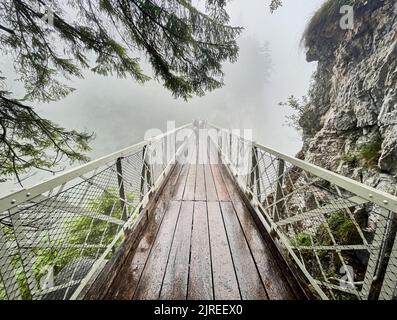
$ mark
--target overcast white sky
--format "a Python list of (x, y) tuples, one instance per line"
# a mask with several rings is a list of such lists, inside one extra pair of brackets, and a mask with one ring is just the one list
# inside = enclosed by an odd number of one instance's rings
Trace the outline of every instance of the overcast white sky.
[[(293, 94), (299, 97), (307, 93), (310, 77), (317, 65), (306, 63), (304, 50), (300, 46), (300, 40), (307, 22), (324, 0), (285, 0), (285, 5), (272, 15), (269, 13), (268, 0), (232, 0), (228, 5), (233, 25), (243, 26), (245, 30), (240, 38), (240, 57), (237, 63), (225, 66), (225, 86), (201, 98), (194, 98), (187, 102), (176, 100), (158, 83), (151, 81), (143, 85), (136, 84), (133, 80), (104, 77), (86, 73), (84, 79), (75, 80), (72, 84), (77, 90), (65, 99), (59, 102), (42, 105), (37, 108), (40, 114), (68, 128), (85, 129), (96, 132), (96, 139), (92, 144), (91, 158), (96, 158), (132, 144), (142, 139), (146, 130), (152, 128), (165, 129), (167, 120), (175, 120), (179, 126), (194, 119), (204, 119), (229, 128), (253, 128), (254, 140), (293, 155), (300, 149), (301, 144), (299, 136), (294, 130), (284, 125), (286, 111), (277, 104)], [(262, 53), (266, 42), (270, 51), (271, 67), (270, 71), (269, 59)]]

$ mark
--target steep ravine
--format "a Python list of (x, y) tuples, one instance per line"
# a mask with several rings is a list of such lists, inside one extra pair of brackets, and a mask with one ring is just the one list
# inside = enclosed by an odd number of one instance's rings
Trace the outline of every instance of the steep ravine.
[(311, 37), (306, 34), (307, 61), (318, 61), (318, 68), (308, 97), (309, 101), (298, 124), (302, 127), (304, 143), (302, 153), (306, 160), (371, 186), (393, 194), (396, 192), (397, 170), (397, 2), (393, 0), (372, 0), (356, 5), (355, 10), (354, 29), (343, 31), (337, 22), (320, 30), (324, 34)]

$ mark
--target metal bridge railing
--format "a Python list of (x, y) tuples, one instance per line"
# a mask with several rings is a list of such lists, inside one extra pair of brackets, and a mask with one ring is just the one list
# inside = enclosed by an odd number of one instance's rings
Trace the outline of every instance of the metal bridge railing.
[(99, 268), (110, 258), (123, 239), (124, 231), (132, 226), (141, 209), (147, 202), (150, 194), (156, 190), (164, 177), (187, 142), (183, 140), (189, 132), (183, 130), (190, 128), (190, 124), (160, 136), (148, 140), (79, 167), (33, 187), (16, 192), (0, 199), (0, 299), (68, 299), (76, 297), (84, 282), (92, 275), (92, 271)]
[[(241, 188), (247, 195), (260, 218), (292, 269), (298, 270), (314, 296), (324, 299), (397, 299), (397, 255), (396, 224), (397, 198), (300, 160), (247, 140), (224, 129), (208, 125), (217, 135), (208, 135)], [(76, 298), (95, 270), (99, 270), (122, 242), (125, 230), (133, 226), (138, 214), (147, 203), (150, 195), (157, 189), (177, 158), (183, 153), (189, 141), (188, 137), (193, 136), (189, 124), (183, 127), (94, 161), (72, 170), (31, 188), (22, 190), (0, 199), (0, 299), (65, 299)]]
[(396, 237), (397, 197), (364, 185), (316, 166), (245, 139), (226, 130), (209, 124), (208, 128), (218, 133), (211, 138), (223, 161), (235, 177), (241, 189), (245, 192), (266, 228), (290, 266), (304, 279), (310, 292), (316, 297), (324, 299), (397, 299), (397, 242)]

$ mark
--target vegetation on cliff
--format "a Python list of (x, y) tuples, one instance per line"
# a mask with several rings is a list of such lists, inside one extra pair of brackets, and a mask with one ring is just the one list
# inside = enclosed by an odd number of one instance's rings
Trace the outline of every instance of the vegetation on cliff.
[(363, 0), (326, 0), (322, 5), (315, 13), (310, 20), (306, 28), (302, 38), (302, 42), (306, 48), (309, 48), (313, 42), (318, 40), (324, 37), (332, 37), (336, 34), (333, 32), (337, 28), (339, 28), (339, 21), (341, 17), (340, 10), (342, 6), (347, 5), (353, 6), (359, 4), (367, 2)]

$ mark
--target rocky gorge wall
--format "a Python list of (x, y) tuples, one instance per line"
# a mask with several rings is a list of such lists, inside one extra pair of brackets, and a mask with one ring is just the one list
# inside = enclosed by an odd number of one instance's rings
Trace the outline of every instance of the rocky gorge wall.
[(318, 61), (318, 67), (308, 97), (308, 101), (299, 120), (299, 124), (303, 132), (303, 148), (301, 153), (306, 160), (328, 169), (387, 192), (395, 194), (397, 184), (397, 0), (370, 0), (365, 2), (361, 2), (355, 6), (354, 28), (350, 30), (341, 30), (337, 22), (333, 25), (322, 27), (320, 34), (309, 38), (306, 34), (307, 61)]

